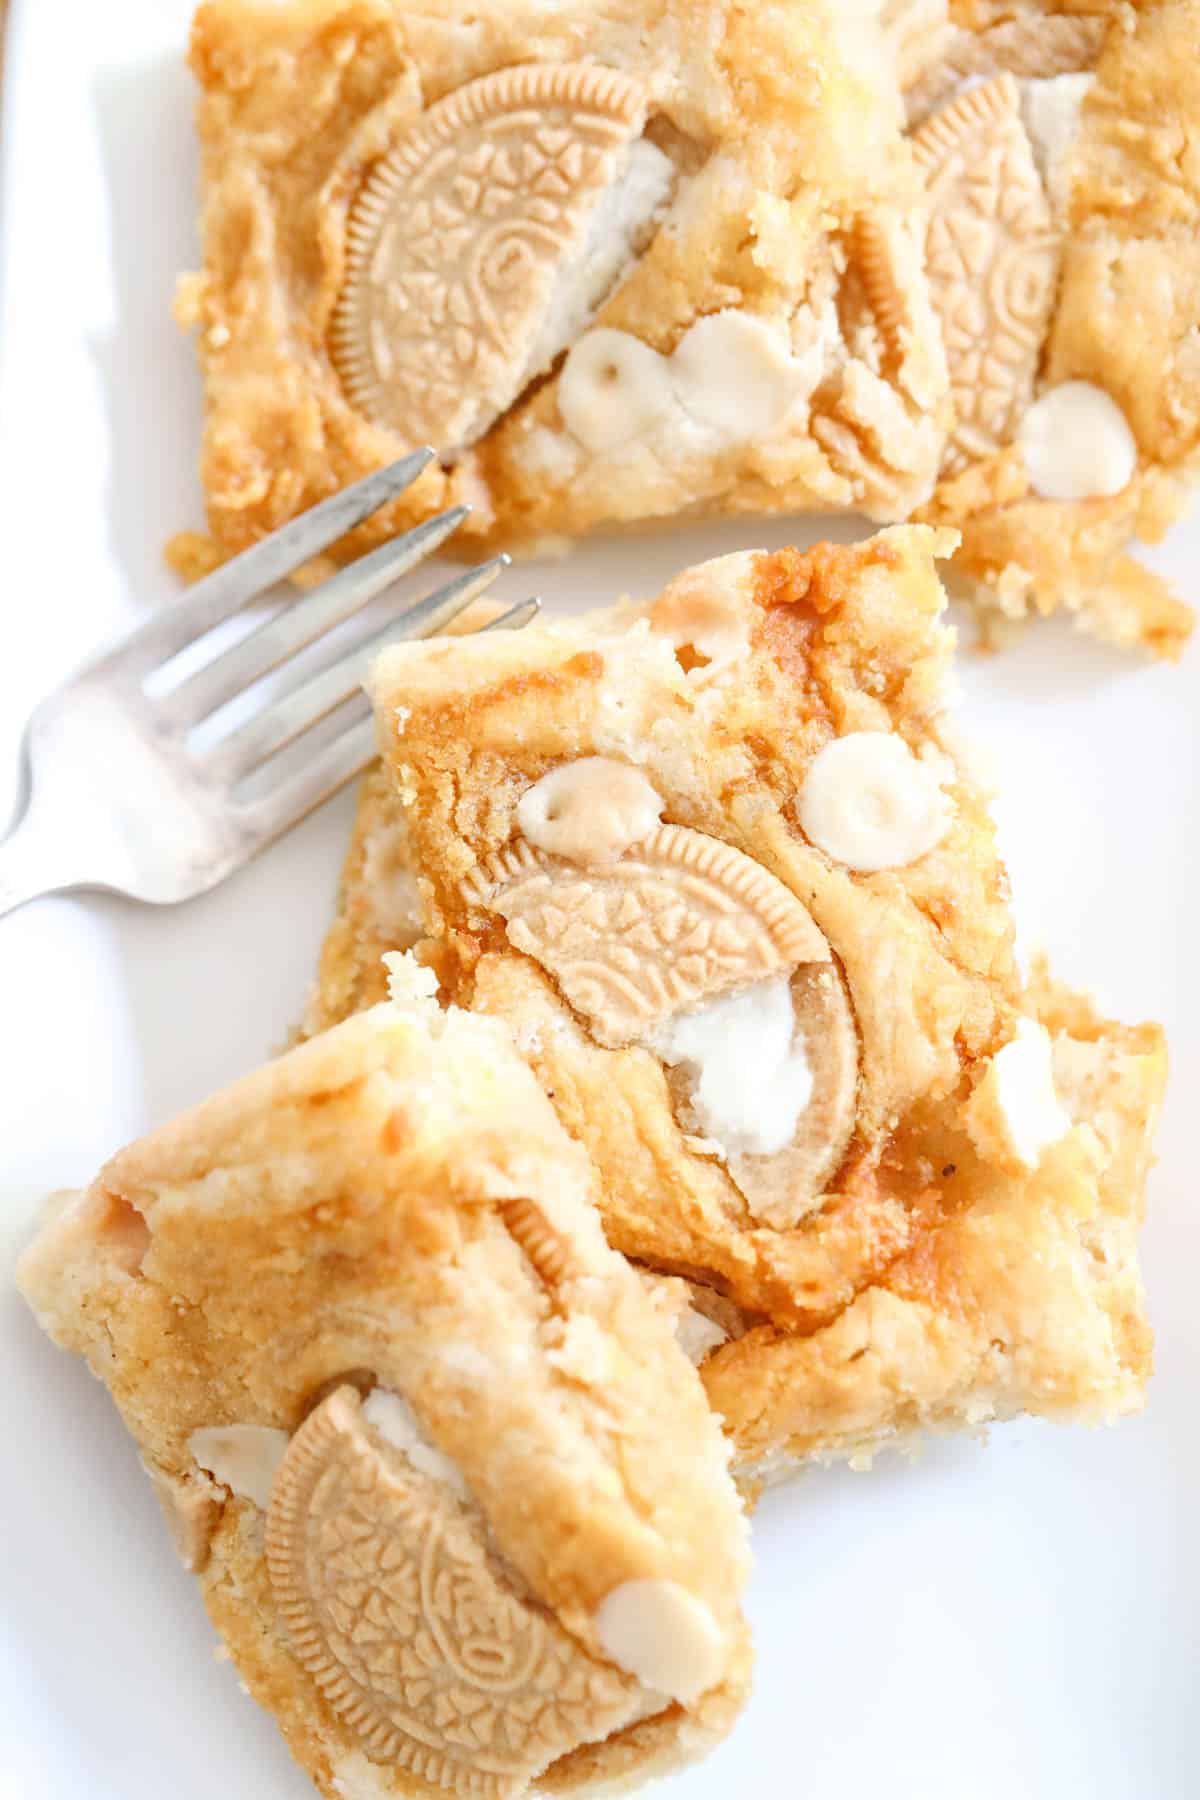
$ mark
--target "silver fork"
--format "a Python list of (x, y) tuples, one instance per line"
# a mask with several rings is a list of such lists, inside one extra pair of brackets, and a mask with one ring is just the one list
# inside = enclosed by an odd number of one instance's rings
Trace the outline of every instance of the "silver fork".
[[(210, 890), (366, 767), (376, 748), (368, 703), (362, 694), (342, 729), (314, 732), (312, 754), (304, 755), (304, 737), (358, 692), (366, 666), (385, 641), (441, 631), (490, 585), (509, 559), (501, 556), (461, 574), (397, 615), (348, 654), (330, 651), (322, 666), (207, 745), (196, 741), (197, 729), (256, 682), (343, 623), (447, 540), (468, 513), (465, 506), (446, 511), (360, 558), (256, 627), (165, 693), (152, 692), (155, 673), (402, 492), (426, 468), (434, 452), (422, 448), (321, 503), (215, 571), (94, 659), (37, 707), (26, 730), (29, 802), (0, 851), (0, 916), (39, 895), (76, 887), (98, 887), (154, 903), (174, 903)], [(518, 628), (537, 614), (538, 600), (529, 599), (500, 614), (483, 629)], [(269, 758), (295, 744), (272, 782)]]

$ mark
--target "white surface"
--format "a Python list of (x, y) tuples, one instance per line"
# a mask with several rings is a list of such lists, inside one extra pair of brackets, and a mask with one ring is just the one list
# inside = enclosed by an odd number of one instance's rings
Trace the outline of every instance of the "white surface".
[[(1196, 985), (1198, 652), (1179, 670), (1135, 664), (1050, 627), (1002, 659), (962, 664), (971, 715), (997, 753), (1006, 791), (1000, 812), (1022, 920), (1035, 923), (1066, 975), (1092, 984), (1125, 1016), (1162, 1016), (1171, 1028), (1175, 1071), (1144, 1247), (1160, 1363), (1145, 1416), (1111, 1431), (1060, 1430), (1024, 1422), (996, 1433), (987, 1448), (963, 1441), (934, 1445), (915, 1467), (889, 1460), (870, 1476), (822, 1472), (766, 1499), (754, 1528), (759, 1563), (750, 1601), (760, 1654), (755, 1699), (734, 1738), (712, 1761), (675, 1784), (681, 1800), (724, 1800), (757, 1784), (808, 1800), (1176, 1800), (1200, 1793), (1196, 1384), (1200, 1374), (1195, 1181)], [(169, 529), (199, 520), (194, 464), (199, 401), (190, 352), (166, 316), (175, 271), (193, 258), (189, 80), (180, 65), (188, 0), (55, 5), (19, 0), (4, 121), (6, 284), (0, 330), (0, 494), (3, 504), (5, 653), (0, 659), (0, 770), (14, 791), (19, 722), (40, 691), (115, 623), (172, 592), (158, 550)], [(194, 1586), (176, 1565), (151, 1492), (105, 1398), (80, 1365), (48, 1346), (5, 1281), (0, 1296), (4, 1551), (0, 1559), (0, 1795), (5, 1800), (211, 1800), (211, 1794), (301, 1800), (311, 1790), (215, 1648)], [(245, 1068), (279, 1042), (298, 1010), (330, 904), (351, 804), (343, 798), (215, 895), (175, 912), (140, 911), (112, 899), (52, 899), (0, 923), (2, 1230), (6, 1253), (24, 1239), (41, 1191), (86, 1179), (117, 1144)], [(672, 530), (587, 550), (535, 578), (553, 605), (605, 599), (618, 586), (650, 592), (684, 562), (747, 542), (747, 527)], [(1195, 528), (1154, 559), (1200, 599), (1200, 534)], [(506, 582), (515, 598), (535, 579), (519, 569)], [(778, 523), (753, 535), (780, 545), (790, 532)]]

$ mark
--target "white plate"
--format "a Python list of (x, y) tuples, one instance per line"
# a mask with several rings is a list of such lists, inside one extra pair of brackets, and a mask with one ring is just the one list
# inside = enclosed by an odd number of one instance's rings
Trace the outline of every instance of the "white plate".
[[(690, 1800), (723, 1800), (755, 1783), (820, 1800), (1183, 1800), (1200, 1792), (1197, 1534), (1198, 1227), (1193, 1111), (1200, 1054), (1196, 1023), (1197, 655), (1182, 670), (1141, 665), (1049, 627), (1000, 660), (963, 660), (970, 716), (1003, 765), (1003, 831), (1023, 922), (1046, 939), (1060, 969), (1129, 1017), (1158, 1016), (1170, 1025), (1175, 1068), (1144, 1244), (1160, 1367), (1144, 1417), (1097, 1433), (1021, 1422), (977, 1443), (939, 1442), (914, 1467), (892, 1458), (870, 1475), (818, 1473), (766, 1500), (755, 1524), (758, 1570), (749, 1600), (760, 1654), (756, 1697), (730, 1744), (675, 1787)], [(190, 82), (181, 64), (190, 0), (57, 5), (18, 0), (4, 119), (5, 288), (0, 333), (0, 454), (5, 652), (0, 661), (0, 767), (14, 794), (19, 723), (40, 692), (116, 624), (172, 592), (159, 549), (168, 532), (201, 517), (194, 471), (199, 412), (191, 350), (167, 317), (174, 276), (195, 258)], [(195, 1589), (177, 1566), (136, 1459), (99, 1387), (41, 1337), (5, 1278), (1, 1299), (0, 1795), (5, 1800), (211, 1800), (212, 1793), (294, 1800), (312, 1792), (215, 1647)], [(28, 1233), (42, 1191), (86, 1180), (119, 1143), (247, 1068), (282, 1040), (310, 978), (351, 814), (344, 797), (210, 898), (160, 913), (101, 898), (44, 901), (0, 924), (2, 1224), (6, 1260)], [(513, 598), (537, 585), (555, 608), (653, 587), (682, 563), (744, 543), (749, 526), (672, 531), (585, 548), (569, 563), (509, 575)], [(1190, 529), (1153, 560), (1200, 599), (1200, 530)], [(753, 535), (774, 545), (813, 530), (776, 524)]]

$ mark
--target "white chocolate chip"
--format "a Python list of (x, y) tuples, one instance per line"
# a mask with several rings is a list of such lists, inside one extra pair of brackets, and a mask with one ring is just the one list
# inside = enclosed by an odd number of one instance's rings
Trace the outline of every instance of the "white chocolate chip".
[(794, 355), (784, 326), (730, 308), (697, 320), (683, 336), (670, 357), (664, 357), (633, 335), (603, 327), (580, 336), (564, 363), (558, 386), (558, 408), (569, 431), (590, 451), (603, 452), (646, 437), (665, 427), (703, 441), (733, 445), (770, 434), (810, 395), (821, 375), (826, 352), (823, 338)]
[(1011, 1153), (1028, 1168), (1036, 1168), (1043, 1152), (1072, 1129), (1072, 1121), (1060, 1103), (1054, 1084), (1052, 1044), (1045, 1027), (1029, 1018), (1021, 1018), (1014, 1038), (993, 1056), (989, 1070), (980, 1084), (982, 1106), (992, 1101)]
[(793, 356), (783, 329), (733, 308), (697, 320), (682, 337), (669, 362), (678, 400), (690, 416), (734, 443), (770, 433), (798, 401), (808, 397), (819, 378), (824, 355), (819, 344), (800, 357)]
[(362, 1405), (362, 1418), (390, 1444), (401, 1452), (412, 1468), (465, 1497), (468, 1491), (463, 1476), (455, 1464), (425, 1438), (407, 1401), (392, 1390), (374, 1388)]
[(1104, 390), (1084, 381), (1070, 381), (1049, 389), (1028, 409), (1019, 428), (1018, 441), (1033, 490), (1041, 497), (1058, 500), (1079, 500), (1116, 495), (1126, 487), (1136, 471), (1138, 447), (1123, 411)]
[(694, 1011), (671, 1017), (644, 1038), (645, 1045), (669, 1067), (683, 1066), (689, 1075), (689, 1106), (705, 1136), (720, 1146), (722, 1154), (774, 1155), (790, 1144), (812, 1093), (813, 1078), (796, 1025), (788, 974), (755, 983), (738, 993), (721, 995)]
[(709, 1609), (675, 1581), (656, 1579), (636, 1579), (622, 1583), (605, 1597), (596, 1614), (596, 1629), (600, 1645), (609, 1658), (648, 1687), (687, 1706), (720, 1679), (723, 1657), (722, 1636)]
[[(428, 437), (453, 456), (478, 440), (583, 329), (644, 250), (676, 184), (673, 161), (638, 133), (645, 90), (612, 70), (557, 65), (539, 72), (540, 99), (520, 91), (525, 74), (502, 68), (440, 98), (406, 136), (402, 154), (380, 158), (350, 209), (344, 279), (331, 322), (330, 347), (348, 399), (374, 423), (414, 442)], [(421, 317), (431, 305), (445, 324), (435, 380), (413, 379), (413, 361), (425, 354)], [(537, 167), (548, 153), (555, 167), (548, 174), (553, 196), (538, 188), (528, 158)], [(546, 152), (544, 120), (555, 119), (556, 149)], [(410, 249), (420, 243), (416, 275)]]
[(615, 862), (630, 846), (649, 836), (659, 823), (664, 802), (644, 775), (632, 766), (607, 757), (590, 756), (553, 768), (523, 794), (516, 808), (516, 823), (527, 841), (548, 854), (583, 863)]
[(289, 1437), (284, 1430), (254, 1425), (233, 1424), (226, 1426), (198, 1429), (188, 1439), (188, 1451), (198, 1465), (235, 1494), (251, 1501), (262, 1510), (267, 1507), (275, 1475), (288, 1447)]
[(1020, 82), (1020, 100), (1022, 115), (1053, 212), (1060, 221), (1066, 218), (1071, 182), (1070, 154), (1079, 135), (1083, 100), (1095, 81), (1091, 73), (1070, 73), (1047, 79), (1031, 79)]
[(645, 137), (631, 142), (618, 173), (593, 206), (582, 247), (560, 264), (541, 324), (516, 383), (517, 394), (585, 330), (604, 302), (628, 273), (647, 238), (652, 222), (660, 217), (669, 202), (676, 179), (674, 166), (667, 156)]
[(666, 360), (635, 336), (603, 327), (587, 333), (576, 342), (563, 365), (557, 391), (558, 408), (569, 431), (591, 452), (600, 453), (642, 436), (674, 410), (676, 401)]
[(797, 819), (808, 838), (831, 857), (856, 871), (869, 872), (911, 864), (937, 846), (950, 826), (951, 804), (941, 789), (939, 772), (916, 759), (902, 738), (886, 732), (858, 732), (833, 740), (816, 755), (809, 767), (796, 803)]
[(668, 637), (678, 649), (688, 645), (712, 664), (726, 664), (748, 648), (757, 551), (743, 551), (717, 558), (686, 570), (669, 583), (654, 604), (650, 615), (651, 629)]

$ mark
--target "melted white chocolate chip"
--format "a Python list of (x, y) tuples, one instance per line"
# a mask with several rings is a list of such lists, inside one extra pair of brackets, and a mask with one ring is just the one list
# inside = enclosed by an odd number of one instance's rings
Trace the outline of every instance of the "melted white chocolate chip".
[(813, 758), (796, 802), (797, 818), (807, 837), (833, 859), (860, 873), (910, 865), (938, 845), (950, 825), (951, 807), (935, 771), (918, 760), (901, 737), (885, 732), (858, 732), (831, 741)]
[(676, 401), (666, 361), (656, 351), (628, 333), (602, 328), (586, 333), (572, 348), (561, 371), (557, 396), (559, 410), (570, 433), (591, 452), (599, 454), (643, 436), (674, 412)]
[(589, 756), (553, 768), (523, 794), (516, 808), (516, 825), (528, 842), (545, 853), (580, 863), (614, 863), (631, 846), (650, 835), (659, 824), (664, 802), (648, 780), (638, 769), (609, 757)]
[(1044, 1151), (1072, 1129), (1072, 1122), (1058, 1099), (1053, 1076), (1053, 1049), (1046, 1028), (1030, 1019), (1021, 1018), (1014, 1037), (994, 1056), (984, 1082), (991, 1084), (994, 1101), (1013, 1155), (1028, 1168), (1036, 1168)]
[(723, 1659), (722, 1637), (716, 1622), (706, 1606), (675, 1581), (650, 1578), (626, 1581), (606, 1595), (597, 1612), (595, 1624), (599, 1641), (606, 1656), (649, 1688), (688, 1706), (720, 1678)]
[(1017, 436), (1032, 489), (1043, 498), (1068, 501), (1114, 496), (1125, 488), (1137, 470), (1137, 444), (1123, 411), (1105, 391), (1085, 381), (1068, 381), (1048, 390), (1026, 411)]
[(644, 1039), (646, 1046), (668, 1066), (684, 1068), (690, 1079), (689, 1105), (705, 1137), (719, 1146), (722, 1154), (774, 1155), (790, 1144), (812, 1093), (813, 1077), (799, 1037), (787, 973), (714, 999), (694, 1011), (669, 1018)]
[(826, 349), (819, 339), (797, 356), (783, 326), (729, 308), (696, 321), (683, 336), (670, 357), (664, 357), (632, 335), (604, 327), (580, 336), (565, 361), (558, 385), (558, 407), (568, 430), (588, 449), (600, 453), (647, 437), (665, 427), (677, 432), (698, 431), (707, 439), (727, 446), (768, 435), (782, 425), (790, 412), (808, 398), (820, 377)]
[(198, 1465), (235, 1494), (265, 1510), (269, 1502), (273, 1480), (289, 1444), (288, 1433), (280, 1429), (253, 1425), (234, 1424), (226, 1426), (198, 1429), (188, 1439), (188, 1450)]
[(676, 393), (685, 412), (732, 443), (772, 432), (796, 402), (808, 397), (819, 378), (824, 353), (819, 344), (801, 357), (793, 356), (785, 334), (765, 321), (731, 308), (698, 320), (688, 329), (669, 360)]

